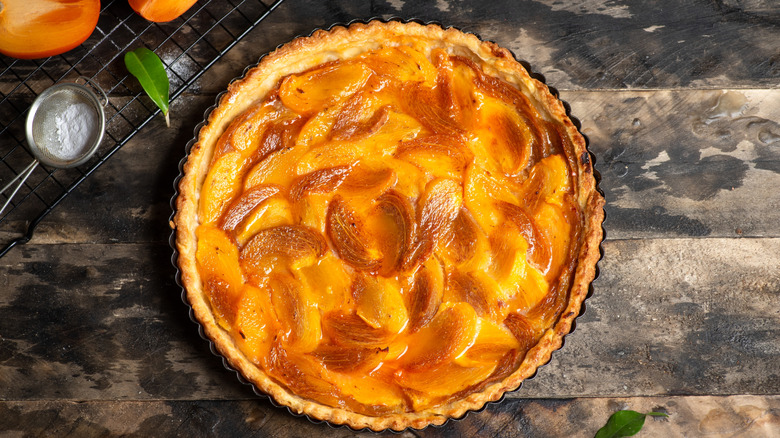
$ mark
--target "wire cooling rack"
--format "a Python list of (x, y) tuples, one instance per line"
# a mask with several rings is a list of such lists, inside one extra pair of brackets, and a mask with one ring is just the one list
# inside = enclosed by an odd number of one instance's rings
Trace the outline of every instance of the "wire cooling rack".
[[(96, 154), (84, 165), (69, 169), (55, 169), (41, 165), (37, 167), (0, 217), (0, 258), (16, 245), (23, 244), (31, 239), (37, 225), (69, 194), (126, 143), (160, 112), (125, 69), (123, 55), (129, 50), (144, 46), (154, 51), (160, 56), (167, 70), (170, 82), (170, 99), (171, 103), (248, 33), (268, 17), (283, 0), (225, 0), (199, 1), (186, 13), (170, 23), (151, 23), (130, 10), (126, 0), (116, 0), (103, 3), (96, 29), (87, 41), (77, 48), (61, 55), (39, 60), (17, 60), (0, 55), (0, 183), (1, 187), (20, 174), (34, 159), (26, 147), (25, 124), (27, 112), (35, 97), (53, 84), (61, 82), (77, 82), (81, 76), (89, 78), (111, 97), (106, 107), (106, 129), (103, 140)], [(10, 189), (0, 199), (2, 205), (10, 195)]]

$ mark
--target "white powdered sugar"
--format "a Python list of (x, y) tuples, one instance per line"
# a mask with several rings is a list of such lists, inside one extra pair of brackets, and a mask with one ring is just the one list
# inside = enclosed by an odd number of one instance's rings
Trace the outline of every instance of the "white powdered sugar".
[(68, 106), (66, 110), (56, 116), (55, 121), (56, 139), (55, 144), (48, 145), (48, 151), (55, 157), (61, 160), (66, 161), (75, 159), (84, 154), (89, 147), (95, 130), (97, 125), (97, 118), (93, 107), (83, 102), (77, 102)]

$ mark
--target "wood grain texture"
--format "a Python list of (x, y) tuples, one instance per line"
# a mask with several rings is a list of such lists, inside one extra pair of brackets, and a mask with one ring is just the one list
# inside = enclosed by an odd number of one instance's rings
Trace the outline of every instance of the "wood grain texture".
[(601, 187), (607, 199), (608, 238), (661, 238), (677, 236), (742, 237), (747, 236), (778, 237), (780, 230), (780, 197), (772, 195), (770, 188), (780, 184), (780, 90), (692, 90), (680, 91), (659, 90), (614, 92), (562, 92), (562, 98), (572, 106), (572, 114), (581, 119), (583, 132), (590, 140), (589, 148), (596, 156), (595, 167), (602, 175)]
[(592, 437), (616, 409), (632, 409), (642, 412), (655, 411), (669, 414), (669, 418), (648, 418), (640, 436), (645, 438), (662, 437), (705, 436), (714, 438), (767, 437), (780, 435), (780, 398), (755, 396), (713, 396), (695, 397), (675, 396), (660, 398), (633, 398), (543, 399), (509, 400), (501, 404), (488, 406), (483, 412), (470, 414), (460, 421), (452, 421), (441, 427), (401, 433), (376, 434), (329, 427), (291, 416), (282, 408), (275, 408), (264, 402), (248, 401), (108, 401), (77, 403), (69, 401), (0, 402), (0, 427), (9, 437), (18, 434), (87, 438), (102, 436), (178, 436), (204, 437), (209, 436), (233, 437), (248, 436), (271, 437), (345, 437), (398, 436), (403, 438), (422, 437), (446, 437), (451, 438), (480, 436), (499, 437), (531, 436), (536, 437)]
[[(437, 22), (472, 32), (507, 47), (560, 89), (776, 88), (780, 80), (780, 11), (773, 0), (722, 0), (617, 2), (606, 0), (555, 1), (551, 0), (438, 1), (376, 0), (371, 2), (287, 0), (264, 24), (263, 29), (253, 33), (192, 89), (197, 92), (220, 92), (230, 80), (265, 53), (297, 36), (309, 34), (315, 29), (360, 19), (397, 17)], [(165, 42), (163, 33), (151, 31), (143, 35), (141, 42), (148, 47), (162, 46), (159, 51), (173, 59), (194, 35), (184, 35)], [(113, 48), (106, 44), (97, 47), (98, 56), (88, 58), (82, 75), (99, 69)], [(40, 92), (53, 82), (30, 64), (31, 91)], [(98, 82), (110, 83), (127, 74), (118, 62), (98, 77)], [(146, 27), (145, 21), (132, 18), (121, 32), (139, 32)], [(185, 78), (195, 64), (185, 59), (171, 67)], [(18, 80), (13, 76), (0, 79), (0, 93), (11, 91)], [(111, 7), (119, 18), (132, 13), (118, 2)], [(85, 54), (77, 49), (65, 56), (75, 61)], [(229, 34), (217, 33), (217, 48)], [(205, 57), (213, 55), (208, 49), (200, 53)], [(174, 22), (161, 28), (179, 25)]]
[[(572, 88), (659, 88), (684, 87), (697, 88), (776, 85), (780, 74), (780, 54), (777, 43), (780, 14), (771, 1), (757, 2), (712, 2), (708, 1), (680, 2), (649, 1), (643, 2), (615, 2), (603, 0), (583, 0), (571, 2), (539, 0), (515, 2), (487, 2), (477, 5), (470, 2), (437, 2), (437, 8), (431, 8), (422, 2), (406, 1), (377, 2), (375, 13), (432, 19), (460, 26), (508, 46), (519, 57), (538, 67), (540, 72), (559, 87)], [(514, 23), (510, 28), (500, 25), (508, 22)]]
[(780, 239), (634, 239), (605, 242), (599, 277), (594, 283), (595, 294), (586, 302), (587, 310), (576, 322), (576, 330), (566, 338), (564, 347), (517, 395), (543, 396), (554, 393), (556, 397), (697, 394), (779, 394), (780, 376), (776, 364), (780, 362), (780, 273)]
[(233, 397), (252, 396), (232, 373), (225, 371), (220, 360), (211, 355), (206, 342), (199, 338), (196, 325), (189, 320), (188, 311), (180, 299), (180, 288), (174, 283), (169, 246), (140, 244), (136, 245), (31, 245), (23, 247), (4, 258), (7, 273), (0, 286), (5, 291), (0, 302), (2, 326), (0, 349), (0, 381), (5, 382), (1, 394), (4, 399), (104, 399), (196, 398), (207, 393)]
[(557, 87), (568, 89), (685, 88), (735, 88), (776, 87), (780, 78), (780, 51), (778, 47), (780, 16), (776, 3), (770, 0), (736, 1), (705, 1), (678, 2), (659, 0), (639, 2), (616, 2), (605, 0), (556, 1), (552, 0), (444, 1), (379, 0), (369, 2), (326, 1), (314, 6), (302, 0), (293, 0), (283, 6), (273, 20), (283, 24), (272, 33), (292, 36), (310, 33), (312, 25), (321, 27), (354, 19), (401, 17), (437, 22), (472, 32), (509, 48), (521, 59), (527, 61)]

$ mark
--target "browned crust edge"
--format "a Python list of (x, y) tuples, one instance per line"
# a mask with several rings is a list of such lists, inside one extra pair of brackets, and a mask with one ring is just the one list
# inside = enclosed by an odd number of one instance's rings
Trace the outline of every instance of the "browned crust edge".
[[(595, 275), (603, 235), (604, 199), (597, 191), (590, 160), (579, 160), (587, 152), (585, 140), (569, 118), (561, 101), (551, 94), (546, 85), (530, 77), (527, 71), (508, 51), (491, 42), (480, 41), (476, 36), (451, 28), (413, 23), (372, 21), (368, 23), (356, 23), (347, 27), (337, 26), (327, 31), (318, 30), (308, 37), (297, 38), (266, 56), (241, 79), (231, 83), (216, 108), (210, 114), (187, 158), (179, 184), (174, 221), (181, 282), (194, 315), (206, 335), (231, 366), (277, 403), (288, 407), (291, 411), (336, 424), (344, 424), (356, 429), (387, 430), (420, 429), (432, 424), (441, 425), (451, 418), (459, 418), (469, 411), (481, 409), (488, 402), (499, 400), (505, 392), (517, 389), (523, 380), (532, 376), (540, 366), (548, 362), (552, 352), (560, 348), (581, 308)], [(227, 332), (218, 326), (202, 289), (195, 259), (198, 195), (218, 138), (231, 120), (255, 102), (249, 95), (261, 99), (282, 75), (324, 62), (333, 47), (344, 51), (356, 42), (368, 50), (374, 44), (402, 35), (443, 42), (469, 51), (498, 72), (504, 72), (501, 76), (535, 96), (554, 118), (563, 123), (575, 149), (580, 204), (586, 214), (578, 262), (567, 305), (558, 321), (542, 337), (539, 343), (529, 351), (520, 367), (509, 377), (463, 399), (420, 412), (371, 417), (344, 410), (321, 405), (293, 394), (278, 384), (242, 355)]]

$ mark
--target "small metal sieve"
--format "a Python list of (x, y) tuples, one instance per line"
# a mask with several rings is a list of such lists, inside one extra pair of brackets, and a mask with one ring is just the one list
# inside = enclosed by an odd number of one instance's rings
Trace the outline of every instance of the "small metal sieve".
[(91, 90), (85, 86), (75, 83), (63, 83), (54, 85), (47, 89), (36, 98), (30, 108), (26, 120), (26, 137), (29, 150), (36, 159), (3, 187), (0, 193), (5, 193), (15, 181), (21, 179), (0, 210), (1, 214), (39, 163), (56, 168), (71, 168), (85, 163), (94, 154), (101, 142), (105, 128), (105, 119), (104, 106), (109, 102), (104, 92), (87, 78), (81, 77), (101, 93), (103, 101)]

